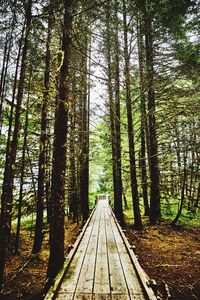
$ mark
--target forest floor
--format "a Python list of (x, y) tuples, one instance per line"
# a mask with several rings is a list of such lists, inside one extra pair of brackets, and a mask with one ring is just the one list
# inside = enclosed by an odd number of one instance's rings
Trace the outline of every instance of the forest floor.
[(132, 230), (131, 225), (127, 225), (126, 232), (130, 244), (135, 246), (135, 252), (141, 265), (151, 279), (155, 279), (158, 286), (158, 291), (162, 294), (162, 299), (166, 299), (167, 291), (172, 295), (170, 299), (179, 300), (185, 300), (200, 299), (200, 227), (187, 227), (179, 225), (175, 229), (170, 226), (169, 222), (164, 221), (158, 226), (150, 226), (146, 225), (143, 230), (139, 231)]
[[(155, 279), (158, 285), (158, 290), (164, 296), (165, 294), (167, 285), (172, 298), (170, 299), (181, 300), (200, 299), (200, 227), (189, 227), (179, 226), (173, 230), (167, 221), (163, 222), (158, 226), (149, 227), (147, 223), (142, 231), (135, 231), (130, 224), (131, 220), (127, 220), (126, 233), (131, 244), (136, 246), (135, 252), (142, 267), (146, 271), (150, 278)], [(26, 300), (36, 300), (40, 299), (40, 293), (45, 283), (47, 266), (49, 253), (48, 250), (48, 234), (46, 233), (41, 254), (29, 256), (32, 248), (33, 239), (30, 235), (30, 230), (23, 230), (22, 233), (20, 251), (19, 255), (10, 256), (6, 268), (6, 283), (3, 292), (0, 296), (0, 300), (13, 300), (17, 299)], [(79, 227), (75, 224), (68, 221), (66, 225), (65, 243), (66, 247), (66, 255), (69, 250), (69, 245), (74, 243), (79, 233)]]
[[(33, 235), (34, 234), (30, 235), (30, 230), (24, 230), (24, 228), (21, 232), (20, 250), (18, 255), (10, 255), (8, 262), (6, 266), (5, 283), (3, 290), (0, 295), (0, 300), (36, 300), (40, 299), (40, 295), (43, 288), (45, 284), (47, 268), (48, 260), (49, 256), (48, 233), (48, 229), (45, 235), (42, 249), (41, 254), (37, 255), (30, 255), (32, 249), (33, 241)], [(67, 221), (65, 233), (65, 242), (66, 256), (70, 250), (70, 246), (74, 243), (79, 233), (80, 226), (76, 226), (78, 224)]]

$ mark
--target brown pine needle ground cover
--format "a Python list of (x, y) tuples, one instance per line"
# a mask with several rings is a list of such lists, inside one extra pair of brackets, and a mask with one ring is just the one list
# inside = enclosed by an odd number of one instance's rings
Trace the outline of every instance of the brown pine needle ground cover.
[(183, 226), (179, 226), (175, 229), (172, 229), (168, 222), (163, 222), (158, 226), (151, 227), (147, 225), (142, 231), (136, 231), (132, 229), (130, 225), (127, 226), (126, 231), (128, 237), (131, 245), (135, 245), (135, 252), (142, 267), (146, 271), (150, 278), (155, 279), (158, 285), (158, 289), (163, 296), (163, 299), (166, 299), (166, 285), (168, 288), (173, 300), (181, 300), (200, 299), (200, 227), (195, 227), (187, 228)]
[[(40, 297), (40, 293), (45, 284), (47, 267), (49, 254), (48, 235), (48, 229), (45, 235), (44, 241), (41, 254), (37, 255), (30, 255), (32, 249), (33, 241), (33, 234), (30, 238), (30, 230), (22, 230), (21, 235), (21, 244), (20, 248), (19, 255), (10, 255), (6, 267), (5, 285), (3, 288), (3, 293), (0, 294), (0, 299), (5, 300), (24, 300), (28, 299), (33, 300), (38, 300)], [(74, 243), (79, 233), (80, 226), (76, 226), (78, 225), (67, 220), (65, 235), (65, 242), (66, 256), (70, 249), (68, 246)]]

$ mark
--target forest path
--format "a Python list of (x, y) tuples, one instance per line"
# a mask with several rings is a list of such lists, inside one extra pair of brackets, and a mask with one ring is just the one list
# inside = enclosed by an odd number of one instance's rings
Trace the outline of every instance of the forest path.
[(81, 239), (77, 244), (77, 249), (73, 249), (74, 252), (71, 260), (62, 276), (56, 280), (57, 283), (53, 291), (48, 293), (45, 299), (72, 300), (78, 299), (87, 300), (91, 299), (106, 300), (150, 299), (156, 299), (155, 295), (147, 285), (147, 278), (130, 247), (128, 242), (117, 222), (110, 208), (107, 200), (99, 200), (93, 213), (90, 219), (86, 225)]

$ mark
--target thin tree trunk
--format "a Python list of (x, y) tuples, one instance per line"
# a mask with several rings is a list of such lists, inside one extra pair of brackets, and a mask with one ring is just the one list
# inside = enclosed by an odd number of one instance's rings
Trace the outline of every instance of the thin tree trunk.
[(149, 121), (148, 119), (149, 131), (149, 142), (150, 178), (151, 182), (150, 187), (151, 185), (150, 196), (150, 223), (154, 225), (161, 216), (160, 201), (160, 178), (159, 167), (158, 154), (157, 135), (156, 130), (155, 107), (155, 96), (154, 75), (154, 71), (153, 48), (152, 25), (151, 17), (149, 11), (145, 10), (145, 34), (146, 56), (146, 73), (147, 77), (148, 99), (148, 113)]
[(130, 87), (130, 65), (128, 49), (128, 39), (127, 24), (126, 9), (126, 5), (125, 0), (123, 0), (123, 12), (124, 34), (124, 46), (125, 68), (125, 74), (126, 96), (126, 105), (127, 111), (128, 129), (129, 151), (130, 169), (131, 183), (131, 187), (133, 206), (134, 220), (134, 224), (135, 228), (141, 228), (142, 226), (139, 203), (138, 190), (137, 175), (136, 168), (135, 147), (134, 136), (134, 132), (132, 116), (131, 90)]
[[(81, 100), (81, 105), (82, 109), (81, 120), (82, 127), (81, 130), (82, 134), (81, 141), (81, 155), (80, 176), (80, 189), (81, 209), (83, 217), (83, 222), (84, 222), (88, 219), (89, 213), (89, 158), (88, 137), (88, 111), (87, 94), (88, 90), (87, 81), (87, 51), (83, 54), (82, 63), (83, 70), (82, 87), (83, 90)], [(87, 38), (86, 36), (85, 43), (85, 47), (86, 49), (88, 48), (88, 43)]]
[[(142, 184), (142, 189), (144, 205), (144, 214), (145, 216), (149, 216), (149, 212), (148, 191), (147, 176), (146, 157), (146, 144), (147, 142), (147, 153), (149, 154), (149, 149), (148, 144), (149, 138), (147, 121), (146, 110), (145, 99), (145, 95), (144, 91), (145, 89), (144, 68), (144, 47), (142, 31), (141, 26), (141, 20), (138, 20), (137, 32), (138, 40), (138, 46), (139, 62), (140, 84), (140, 99), (141, 121), (141, 162)], [(148, 162), (149, 160), (149, 155), (148, 156)], [(145, 140), (145, 135), (146, 137), (146, 142)]]
[(72, 110), (70, 116), (70, 131), (69, 152), (70, 168), (69, 189), (69, 206), (70, 216), (73, 216), (73, 222), (77, 221), (78, 217), (78, 207), (77, 188), (76, 171), (75, 150), (75, 132), (76, 102), (76, 84), (73, 80), (72, 87), (73, 95), (73, 99)]
[(184, 165), (183, 176), (182, 185), (181, 194), (181, 198), (179, 206), (178, 212), (174, 220), (172, 221), (171, 226), (175, 226), (179, 219), (181, 215), (183, 207), (185, 197), (185, 193), (187, 177), (187, 156), (185, 153), (184, 158)]
[(19, 246), (20, 235), (21, 221), (21, 215), (23, 199), (23, 190), (24, 182), (25, 168), (25, 164), (26, 146), (27, 142), (28, 126), (28, 119), (29, 101), (30, 93), (31, 75), (31, 70), (30, 72), (29, 85), (28, 92), (27, 107), (25, 120), (24, 131), (23, 137), (24, 137), (22, 152), (22, 162), (21, 167), (20, 186), (18, 209), (17, 226), (15, 245), (15, 254), (18, 254)]
[[(50, 142), (48, 137), (46, 147), (46, 159), (45, 166), (46, 164), (45, 182), (45, 192), (46, 196), (47, 212), (47, 223), (50, 224), (51, 214), (51, 166), (50, 168), (51, 162), (51, 147)], [(48, 129), (47, 130), (48, 132)]]
[(116, 198), (114, 202), (114, 211), (117, 218), (120, 222), (122, 225), (124, 222), (123, 216), (122, 195), (122, 180), (121, 159), (121, 128), (120, 119), (121, 121), (120, 112), (120, 81), (119, 76), (120, 78), (119, 61), (119, 55), (120, 51), (119, 46), (119, 41), (118, 32), (119, 22), (117, 12), (118, 14), (118, 6), (119, 4), (117, 0), (115, 3), (115, 13), (114, 17), (116, 24), (116, 26), (114, 30), (114, 70), (115, 92), (114, 90), (115, 98), (115, 113), (114, 117), (115, 123), (115, 128), (116, 134), (115, 132), (116, 140), (115, 139), (116, 147), (116, 153), (115, 162), (116, 168), (115, 166), (116, 174)]
[(63, 62), (60, 70), (58, 95), (59, 94), (56, 111), (56, 115), (54, 133), (53, 163), (51, 204), (52, 208), (51, 211), (52, 213), (50, 223), (50, 253), (47, 276), (50, 283), (63, 266), (64, 260), (64, 231), (65, 209), (65, 184), (66, 162), (66, 144), (67, 140), (68, 118), (69, 94), (69, 85), (68, 81), (69, 71), (70, 47), (71, 40), (70, 37), (70, 32), (72, 23), (71, 10), (72, 1), (67, 0), (63, 1), (65, 6), (63, 34), (62, 40)]
[[(108, 5), (106, 13), (106, 33), (107, 43), (106, 56), (108, 72), (108, 86), (109, 104), (110, 118), (111, 134), (112, 156), (112, 170), (113, 174), (114, 196), (114, 211), (118, 220), (122, 225), (124, 222), (123, 216), (122, 201), (122, 190), (121, 169), (121, 157), (120, 124), (119, 87), (119, 59), (115, 52), (115, 103), (113, 99), (114, 95), (112, 84), (113, 77), (111, 55), (111, 31), (110, 26), (111, 28), (110, 17), (111, 17), (110, 10), (110, 6), (108, 1)], [(116, 40), (116, 37), (118, 41), (118, 36), (115, 36), (115, 47), (119, 43)], [(119, 161), (116, 161), (118, 157)]]
[(1, 72), (0, 87), (0, 133), (1, 135), (2, 121), (2, 111), (3, 107), (4, 93), (4, 84), (7, 72), (8, 64), (8, 58), (7, 49), (9, 53), (10, 51), (9, 47), (8, 46), (8, 42), (6, 38), (5, 47), (4, 45), (4, 50), (3, 63)]
[[(43, 228), (43, 216), (45, 193), (45, 186), (46, 164), (47, 142), (47, 106), (49, 101), (50, 85), (50, 67), (51, 55), (50, 50), (51, 36), (52, 24), (53, 26), (51, 10), (48, 21), (48, 30), (46, 46), (45, 70), (44, 77), (44, 91), (42, 107), (41, 116), (41, 123), (40, 146), (39, 162), (38, 181), (37, 204), (35, 235), (32, 253), (36, 254), (36, 253), (40, 252), (42, 246), (43, 236), (42, 230)], [(51, 0), (50, 5), (52, 4), (52, 0)]]

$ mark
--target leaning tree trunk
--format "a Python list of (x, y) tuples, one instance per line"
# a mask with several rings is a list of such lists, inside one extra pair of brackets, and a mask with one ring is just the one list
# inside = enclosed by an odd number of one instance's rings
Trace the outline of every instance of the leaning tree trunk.
[(66, 149), (68, 122), (68, 110), (70, 98), (69, 95), (69, 85), (68, 81), (69, 73), (70, 47), (71, 41), (70, 34), (72, 23), (71, 11), (72, 1), (66, 0), (64, 2), (65, 9), (64, 16), (64, 22), (62, 42), (63, 62), (60, 70), (59, 79), (58, 101), (57, 102), (56, 115), (54, 133), (53, 165), (52, 181), (51, 208), (50, 233), (50, 253), (47, 276), (50, 283), (63, 266), (64, 260), (64, 230), (65, 208), (65, 184), (66, 162)]
[(25, 76), (26, 66), (26, 62), (28, 46), (28, 39), (30, 31), (31, 25), (31, 14), (32, 0), (27, 3), (26, 14), (26, 30), (24, 40), (24, 44), (22, 53), (21, 68), (18, 88), (18, 92), (16, 102), (16, 108), (14, 126), (13, 136), (8, 148), (8, 152), (6, 156), (6, 160), (5, 167), (3, 183), (1, 201), (1, 213), (0, 236), (0, 258), (1, 256), (0, 265), (0, 285), (2, 285), (3, 279), (3, 275), (5, 263), (6, 252), (8, 248), (11, 228), (12, 205), (13, 191), (14, 168), (13, 167), (15, 163), (16, 157), (19, 134), (20, 124), (21, 106), (23, 97)]
[[(51, 36), (51, 32), (53, 23), (52, 19), (51, 12), (50, 13), (48, 23), (48, 30), (46, 46), (45, 68), (44, 79), (44, 90), (42, 107), (41, 114), (41, 123), (40, 144), (39, 161), (38, 180), (37, 203), (36, 221), (34, 242), (33, 246), (32, 253), (36, 254), (36, 253), (40, 252), (42, 246), (43, 236), (42, 230), (43, 228), (43, 216), (44, 204), (45, 194), (46, 172), (46, 166), (47, 144), (47, 106), (49, 101), (50, 87), (50, 67), (51, 55), (50, 50)], [(52, 4), (52, 0), (51, 0), (50, 5)]]
[(125, 0), (123, 0), (123, 14), (124, 36), (124, 46), (125, 68), (125, 74), (126, 96), (126, 107), (127, 111), (128, 129), (129, 152), (130, 169), (131, 183), (131, 187), (133, 206), (134, 220), (134, 224), (135, 228), (141, 228), (142, 224), (140, 212), (139, 202), (138, 191), (137, 175), (136, 170), (135, 146), (134, 136), (134, 132), (132, 116), (131, 90), (130, 81), (130, 64), (128, 48), (128, 37), (126, 9), (126, 5)]

